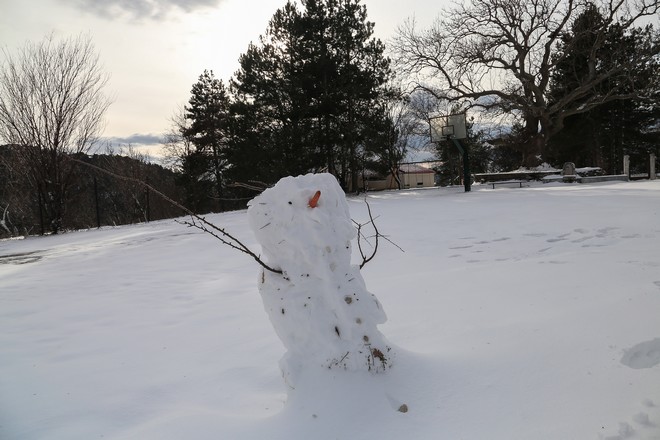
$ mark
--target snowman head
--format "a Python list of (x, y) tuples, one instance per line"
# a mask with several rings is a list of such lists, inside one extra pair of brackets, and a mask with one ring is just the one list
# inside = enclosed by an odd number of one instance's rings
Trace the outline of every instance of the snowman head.
[(270, 265), (275, 266), (290, 275), (300, 272), (310, 272), (317, 268), (350, 265), (351, 248), (350, 241), (356, 236), (356, 231), (352, 224), (345, 195), (334, 176), (325, 173), (283, 178), (274, 187), (267, 189), (249, 203), (248, 214), (249, 223), (257, 238)]

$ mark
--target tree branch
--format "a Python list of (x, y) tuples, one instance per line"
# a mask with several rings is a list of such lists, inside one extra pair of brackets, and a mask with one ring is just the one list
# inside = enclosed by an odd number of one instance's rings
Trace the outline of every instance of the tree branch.
[(198, 215), (183, 205), (175, 201), (142, 180), (117, 174), (104, 169), (66, 155), (68, 160), (91, 168), (108, 175), (117, 179), (136, 183), (148, 189), (160, 197), (167, 202), (180, 209), (191, 217), (191, 221), (181, 223), (198, 229), (213, 236), (226, 245), (250, 256), (260, 265), (264, 268), (275, 273), (282, 274), (281, 270), (275, 269), (266, 264), (261, 258), (235, 237), (223, 229), (210, 222), (203, 217)]
[[(362, 258), (362, 263), (358, 266), (361, 269), (374, 258), (377, 252), (379, 244), (379, 240), (381, 237), (396, 247), (403, 252), (405, 252), (401, 248), (390, 240), (385, 236), (381, 234), (377, 227), (369, 204), (365, 198), (365, 202), (369, 216), (369, 221), (365, 223), (361, 224), (352, 219), (352, 221), (356, 226), (358, 235), (357, 242), (359, 252)], [(370, 224), (376, 233), (372, 236), (375, 238), (372, 254), (367, 257), (362, 248), (362, 238), (367, 239), (362, 232), (362, 227)]]

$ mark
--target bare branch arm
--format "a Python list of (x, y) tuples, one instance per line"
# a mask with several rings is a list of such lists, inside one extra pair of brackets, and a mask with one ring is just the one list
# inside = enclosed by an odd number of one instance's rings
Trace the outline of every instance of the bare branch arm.
[(219, 227), (198, 215), (186, 207), (167, 196), (142, 180), (120, 175), (77, 159), (70, 157), (68, 159), (76, 163), (81, 164), (118, 179), (135, 183), (144, 187), (156, 194), (164, 200), (180, 209), (191, 217), (191, 222), (182, 222), (190, 227), (194, 227), (212, 235), (223, 243), (250, 256), (260, 265), (264, 268), (272, 272), (282, 274), (281, 270), (275, 269), (266, 264), (262, 259), (239, 240), (224, 229)]

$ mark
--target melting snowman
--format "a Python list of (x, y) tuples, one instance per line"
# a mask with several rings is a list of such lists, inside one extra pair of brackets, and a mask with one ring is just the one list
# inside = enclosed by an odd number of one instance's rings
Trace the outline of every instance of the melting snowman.
[(248, 214), (250, 226), (262, 248), (266, 263), (278, 272), (262, 269), (258, 281), (259, 290), (267, 313), (277, 334), (288, 351), (279, 363), (288, 386), (294, 387), (298, 376), (304, 368), (316, 366), (331, 369), (358, 371), (383, 372), (391, 366), (392, 353), (389, 343), (376, 327), (387, 320), (381, 305), (374, 295), (368, 292), (358, 267), (351, 264), (351, 241), (358, 234), (351, 221), (345, 195), (333, 175), (327, 174), (309, 174), (304, 176), (283, 178), (273, 187), (266, 190), (249, 203)]

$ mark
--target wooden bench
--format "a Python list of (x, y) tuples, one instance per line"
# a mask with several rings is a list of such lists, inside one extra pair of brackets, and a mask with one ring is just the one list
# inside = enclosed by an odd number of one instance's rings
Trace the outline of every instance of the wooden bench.
[(495, 185), (504, 184), (518, 184), (521, 189), (523, 184), (527, 182), (526, 181), (520, 180), (505, 180), (503, 181), (496, 181), (488, 182), (489, 185), (492, 185), (492, 188), (495, 189)]

